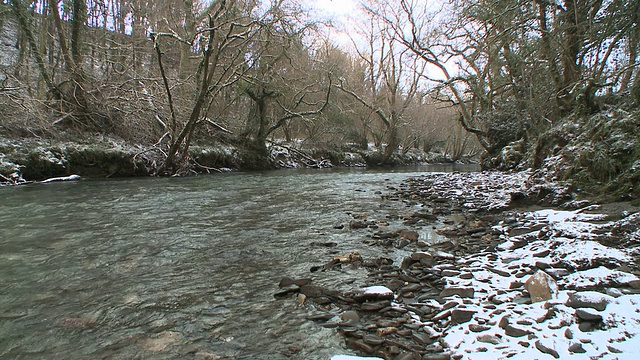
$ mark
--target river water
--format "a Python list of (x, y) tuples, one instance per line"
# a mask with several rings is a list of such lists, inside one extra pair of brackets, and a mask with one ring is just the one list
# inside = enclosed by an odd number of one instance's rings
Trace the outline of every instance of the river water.
[[(365, 270), (309, 272), (311, 266), (324, 264), (336, 255), (359, 251), (365, 259), (379, 256), (383, 250), (362, 245), (368, 231), (333, 228), (352, 219), (350, 213), (367, 215), (371, 219), (382, 219), (401, 210), (396, 203), (383, 201), (379, 193), (409, 177), (428, 171), (471, 171), (476, 167), (433, 166), (384, 172), (360, 169), (317, 170), (286, 170), (257, 173), (236, 173), (186, 178), (143, 178), (111, 180), (86, 180), (70, 183), (35, 184), (0, 189), (0, 359), (329, 359), (333, 354), (348, 353), (334, 329), (325, 329), (304, 318), (311, 312), (292, 299), (276, 300), (273, 295), (282, 276), (314, 278), (314, 283), (343, 291), (364, 286)], [(425, 229), (422, 238), (430, 241), (434, 235)], [(335, 242), (334, 248), (320, 245)], [(385, 255), (398, 259), (399, 253)]]

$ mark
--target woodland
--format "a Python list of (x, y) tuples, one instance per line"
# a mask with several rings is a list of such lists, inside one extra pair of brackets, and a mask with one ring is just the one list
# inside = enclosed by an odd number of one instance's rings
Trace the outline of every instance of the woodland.
[[(361, 15), (350, 29), (340, 29), (327, 20), (321, 20), (301, 0), (216, 0), (212, 1), (68, 0), (10, 0), (0, 4), (3, 54), (0, 58), (0, 133), (4, 138), (77, 139), (105, 136), (140, 146), (146, 157), (153, 155), (153, 175), (187, 174), (195, 165), (189, 150), (195, 145), (226, 146), (242, 149), (245, 167), (267, 167), (270, 143), (284, 142), (314, 149), (373, 148), (378, 154), (378, 164), (389, 163), (394, 155), (416, 149), (446, 153), (450, 162), (478, 155), (486, 168), (548, 167), (550, 158), (560, 155), (581, 168), (564, 169), (563, 177), (579, 176), (594, 181), (611, 181), (633, 167), (640, 151), (636, 136), (640, 87), (638, 56), (640, 0), (454, 0), (432, 1), (404, 0), (368, 0), (360, 3)], [(347, 46), (338, 43), (336, 34), (349, 39)], [(570, 143), (579, 137), (588, 147)], [(623, 147), (612, 154), (612, 142)], [(635, 169), (629, 180), (636, 183)]]

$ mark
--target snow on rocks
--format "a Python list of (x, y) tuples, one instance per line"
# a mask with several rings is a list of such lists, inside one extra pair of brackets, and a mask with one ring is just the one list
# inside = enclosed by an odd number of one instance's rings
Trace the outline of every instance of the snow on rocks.
[[(337, 328), (348, 346), (359, 354), (387, 359), (469, 359), (634, 358), (640, 355), (640, 347), (634, 346), (640, 338), (640, 280), (637, 276), (637, 232), (640, 216), (626, 213), (620, 221), (610, 221), (604, 214), (593, 214), (596, 208), (570, 198), (562, 187), (553, 196), (548, 184), (522, 185), (528, 181), (527, 173), (511, 174), (478, 173), (433, 175), (411, 180), (390, 196), (383, 196), (383, 200), (402, 200), (412, 215), (398, 218), (414, 228), (438, 226), (448, 240), (433, 244), (414, 241), (397, 248), (409, 252), (399, 264), (364, 259), (361, 264), (369, 269), (370, 287), (332, 298), (346, 300), (332, 309), (342, 319), (322, 325)], [(524, 197), (565, 201), (565, 210), (550, 209), (521, 212), (514, 211)], [(375, 239), (362, 244), (374, 246), (396, 246), (387, 239)], [(384, 299), (363, 297), (367, 293), (384, 295)], [(368, 227), (349, 230), (373, 233)], [(533, 195), (531, 188), (539, 189), (541, 194)], [(583, 206), (576, 210), (566, 210), (577, 205)]]

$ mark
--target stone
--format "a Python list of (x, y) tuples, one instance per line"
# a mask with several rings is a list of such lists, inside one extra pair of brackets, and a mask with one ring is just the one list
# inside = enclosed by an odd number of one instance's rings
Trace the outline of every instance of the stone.
[(444, 277), (454, 277), (459, 275), (460, 273), (460, 271), (456, 270), (446, 269), (441, 272), (441, 276)]
[(307, 319), (312, 321), (316, 321), (320, 322), (327, 321), (335, 316), (334, 314), (330, 313), (316, 313), (318, 314), (314, 314), (307, 316)]
[(409, 230), (401, 230), (400, 233), (400, 237), (404, 239), (408, 240), (412, 242), (417, 242), (419, 237), (419, 236), (418, 232)]
[(596, 325), (597, 323), (586, 321), (580, 322), (578, 327), (581, 332), (590, 332), (596, 330), (597, 326)]
[(476, 313), (477, 311), (469, 309), (459, 308), (452, 310), (451, 317), (451, 319), (453, 323), (458, 324), (467, 322), (471, 320)]
[(486, 270), (488, 270), (494, 273), (503, 277), (510, 277), (511, 275), (509, 272), (495, 268), (491, 267), (487, 267)]
[(521, 337), (532, 333), (531, 331), (522, 327), (509, 324), (504, 329), (506, 335), (513, 337)]
[(492, 327), (486, 325), (482, 325), (473, 323), (471, 324), (469, 324), (469, 330), (476, 333), (488, 330)]
[(368, 224), (366, 222), (362, 221), (351, 221), (349, 224), (349, 228), (352, 229), (363, 229), (367, 228)]
[(556, 359), (560, 357), (558, 352), (555, 349), (555, 343), (549, 340), (539, 340), (535, 342), (535, 347), (540, 351), (543, 353), (548, 354), (552, 356)]
[(392, 279), (387, 283), (387, 287), (393, 291), (395, 291), (399, 289), (405, 285), (405, 282), (402, 281), (398, 279)]
[(383, 342), (384, 344), (384, 339), (375, 335), (369, 334), (365, 334), (362, 339), (365, 344), (376, 346), (381, 345)]
[(343, 312), (340, 316), (343, 322), (359, 323), (360, 321), (360, 317), (357, 312), (352, 310), (348, 310), (348, 311)]
[(463, 287), (452, 287), (443, 289), (440, 295), (441, 299), (442, 298), (456, 295), (462, 298), (474, 298), (474, 296), (475, 292), (473, 288)]
[(299, 287), (310, 284), (312, 280), (310, 279), (296, 279), (298, 280), (289, 277), (286, 277), (282, 278), (278, 286), (281, 288), (289, 287), (292, 285), (298, 286)]
[(599, 311), (604, 311), (609, 303), (612, 303), (616, 301), (613, 297), (608, 295), (593, 291), (587, 291), (583, 292), (578, 292), (570, 295), (565, 305), (569, 307), (576, 308), (590, 308), (595, 309)]
[(388, 300), (392, 300), (394, 295), (392, 290), (386, 287), (382, 286), (371, 286), (363, 289), (353, 297), (355, 301), (360, 302), (371, 301)]
[(581, 320), (586, 321), (599, 322), (603, 320), (602, 316), (596, 311), (598, 310), (587, 308), (578, 308), (575, 312), (576, 317), (577, 317)]
[(572, 344), (571, 344), (568, 349), (569, 352), (574, 353), (580, 353), (578, 354), (586, 353), (586, 351), (583, 347), (581, 343), (577, 342)]
[(429, 345), (435, 342), (429, 335), (423, 332), (412, 331), (411, 338), (415, 341), (422, 345)]
[(564, 333), (565, 338), (569, 339), (573, 339), (573, 332), (568, 328), (567, 328)]
[(528, 278), (525, 284), (525, 288), (529, 293), (532, 303), (550, 300), (551, 299), (557, 297), (558, 289), (556, 281), (550, 276), (542, 270), (538, 270), (535, 274)]
[(500, 338), (494, 335), (486, 334), (485, 334), (477, 337), (477, 341), (484, 343), (487, 343), (497, 345), (501, 343), (502, 341)]
[(382, 309), (390, 305), (390, 301), (379, 301), (377, 302), (366, 302), (362, 303), (361, 308), (364, 311), (377, 311)]
[(609, 288), (606, 290), (606, 294), (615, 298), (617, 298), (624, 295), (624, 293), (620, 290), (616, 288)]
[(501, 318), (501, 319), (498, 326), (503, 329), (507, 329), (506, 328), (509, 324), (509, 319), (510, 319), (508, 315), (506, 315)]
[(374, 351), (373, 347), (364, 343), (362, 340), (349, 340), (348, 339), (347, 344), (350, 348), (355, 349), (361, 351), (366, 354), (372, 354)]

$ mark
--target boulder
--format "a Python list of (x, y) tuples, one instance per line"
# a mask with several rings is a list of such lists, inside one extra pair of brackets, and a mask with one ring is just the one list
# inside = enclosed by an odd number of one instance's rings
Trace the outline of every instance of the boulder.
[(551, 299), (557, 296), (558, 291), (558, 287), (556, 281), (550, 276), (542, 270), (538, 270), (535, 274), (528, 278), (528, 279), (525, 283), (525, 289), (529, 292), (531, 299), (532, 303), (550, 300)]

